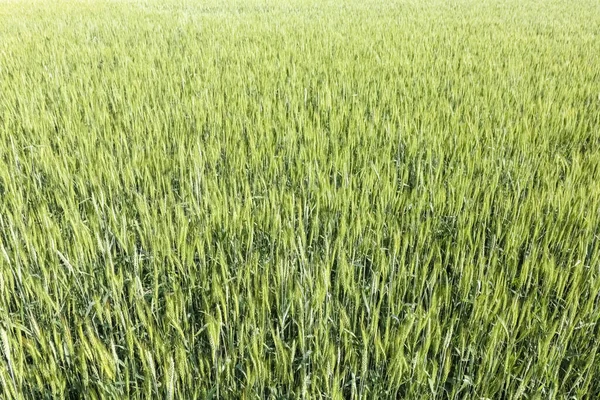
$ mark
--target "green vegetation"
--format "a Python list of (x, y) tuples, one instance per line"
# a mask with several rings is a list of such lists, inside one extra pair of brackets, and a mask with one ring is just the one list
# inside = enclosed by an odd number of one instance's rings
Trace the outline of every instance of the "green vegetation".
[(223, 2), (98, 0), (81, 2), (0, 1), (0, 397), (4, 399), (83, 398), (225, 398), (590, 399), (600, 396), (600, 5), (592, 0), (264, 1)]

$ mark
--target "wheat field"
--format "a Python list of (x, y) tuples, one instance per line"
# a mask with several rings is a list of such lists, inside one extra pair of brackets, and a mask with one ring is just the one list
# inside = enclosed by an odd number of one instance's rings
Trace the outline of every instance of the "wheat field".
[(0, 399), (592, 399), (600, 397), (600, 2), (589, 0), (399, 0), (101, 1), (0, 1)]

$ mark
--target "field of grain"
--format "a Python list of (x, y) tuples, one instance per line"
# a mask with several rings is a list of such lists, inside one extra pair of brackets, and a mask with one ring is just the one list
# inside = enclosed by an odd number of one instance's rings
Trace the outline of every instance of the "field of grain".
[(0, 0), (0, 399), (134, 399), (591, 399), (600, 397), (600, 2), (589, 0), (401, 0), (101, 1)]

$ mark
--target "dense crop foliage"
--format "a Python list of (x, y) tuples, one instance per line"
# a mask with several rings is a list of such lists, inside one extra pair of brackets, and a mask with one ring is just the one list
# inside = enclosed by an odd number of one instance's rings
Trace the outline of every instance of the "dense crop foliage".
[(557, 399), (600, 397), (600, 2), (580, 0), (395, 1), (213, 2), (140, 0), (128, 2), (0, 2), (0, 398), (349, 398)]

